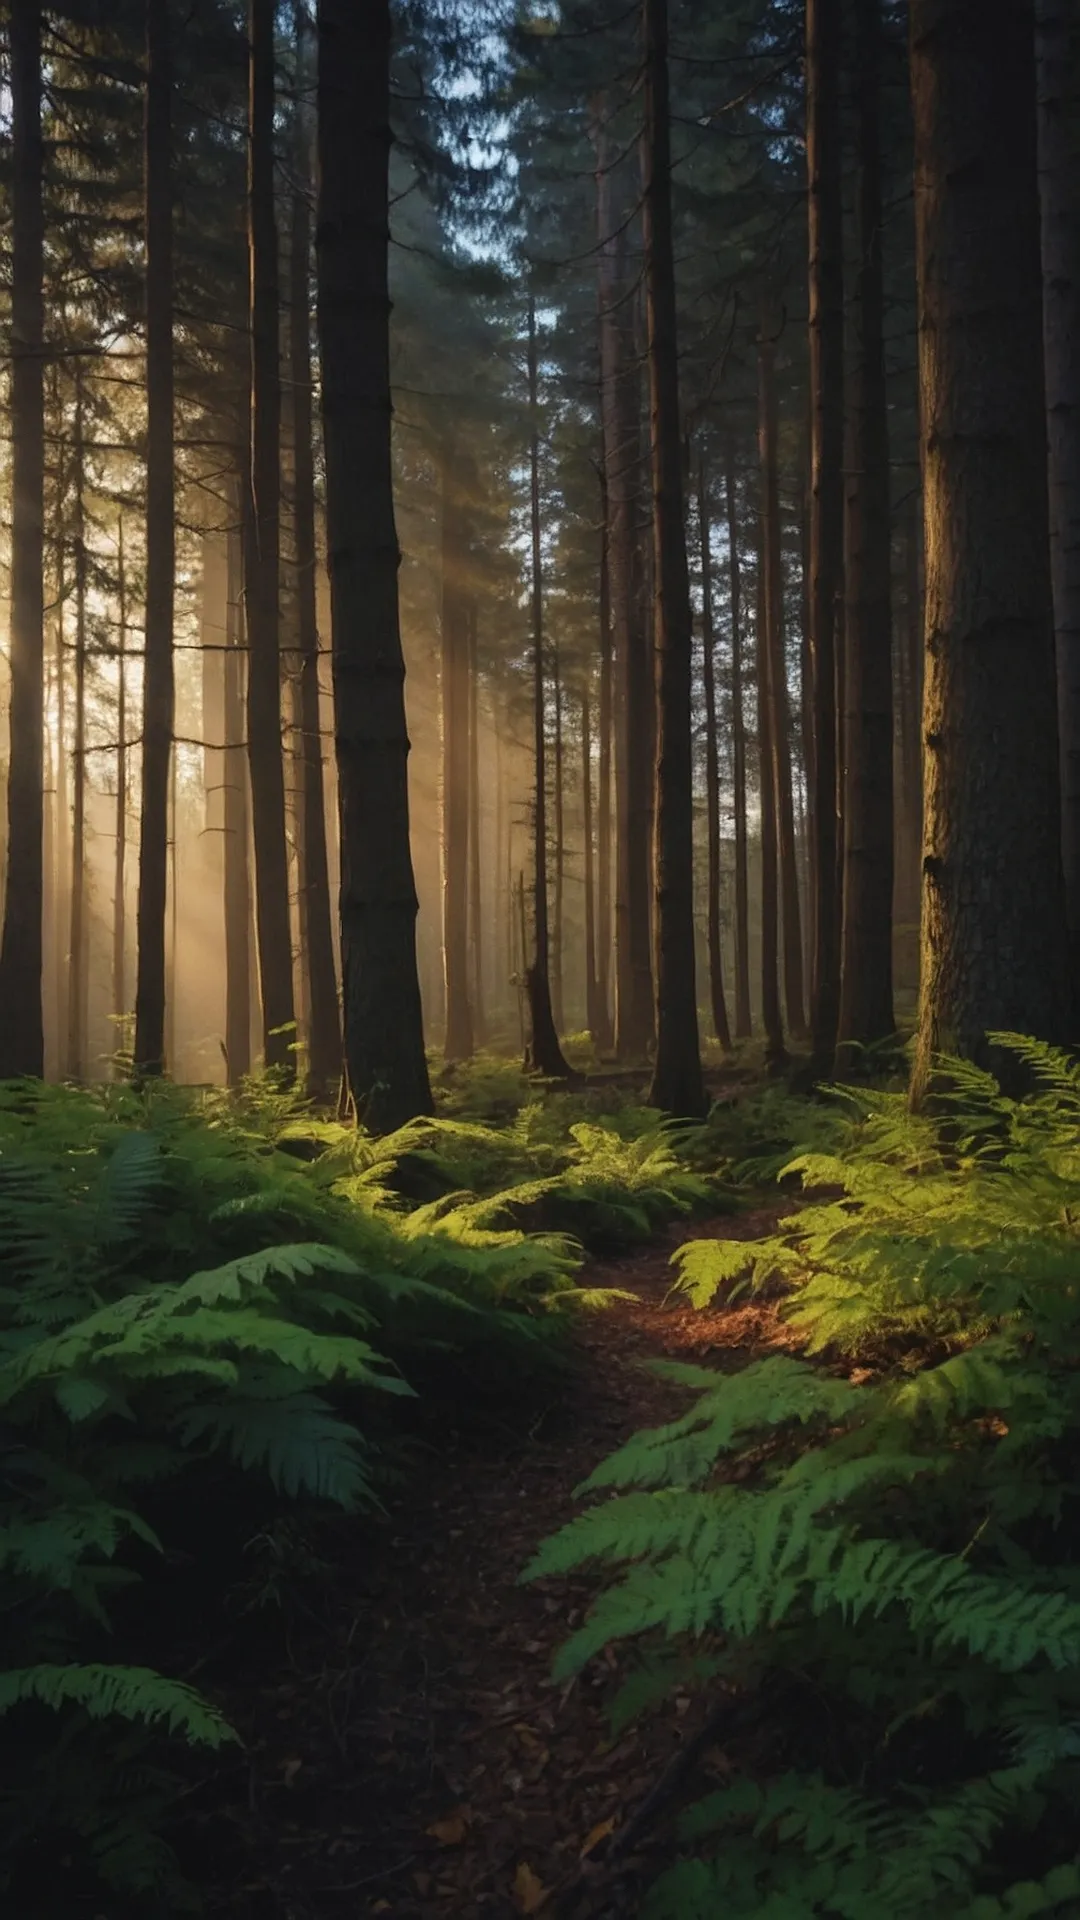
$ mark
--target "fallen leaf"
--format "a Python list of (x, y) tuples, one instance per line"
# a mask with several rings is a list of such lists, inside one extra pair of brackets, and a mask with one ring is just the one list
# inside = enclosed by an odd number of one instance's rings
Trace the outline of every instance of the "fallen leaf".
[(435, 1839), (443, 1846), (452, 1847), (460, 1845), (465, 1839), (472, 1816), (471, 1808), (463, 1806), (455, 1809), (445, 1817), (431, 1824), (426, 1830), (427, 1834)]
[(616, 1822), (613, 1816), (595, 1825), (588, 1834), (580, 1849), (580, 1857), (585, 1858), (605, 1839), (609, 1837), (614, 1831)]
[(521, 1863), (517, 1868), (513, 1884), (513, 1896), (519, 1912), (528, 1915), (539, 1912), (547, 1899), (549, 1890), (545, 1888), (527, 1864)]

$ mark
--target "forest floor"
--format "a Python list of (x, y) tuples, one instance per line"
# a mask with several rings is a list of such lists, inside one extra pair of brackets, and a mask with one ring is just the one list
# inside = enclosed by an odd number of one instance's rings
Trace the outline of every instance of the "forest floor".
[(550, 1920), (636, 1915), (642, 1887), (673, 1854), (672, 1814), (691, 1752), (695, 1788), (727, 1767), (704, 1707), (683, 1697), (613, 1740), (606, 1711), (621, 1664), (613, 1653), (562, 1686), (551, 1678), (552, 1657), (589, 1602), (588, 1582), (550, 1579), (523, 1587), (518, 1577), (540, 1542), (573, 1515), (573, 1489), (632, 1432), (678, 1415), (687, 1395), (641, 1366), (650, 1358), (669, 1357), (734, 1369), (793, 1338), (768, 1304), (697, 1311), (684, 1298), (669, 1299), (671, 1251), (682, 1238), (758, 1236), (787, 1208), (682, 1224), (642, 1251), (591, 1265), (583, 1283), (624, 1289), (632, 1296), (584, 1317), (573, 1335), (573, 1371), (518, 1427), (426, 1434), (419, 1468), (408, 1475), (382, 1526), (334, 1524), (316, 1603), (291, 1608), (284, 1657), (269, 1674), (263, 1657), (214, 1688), (246, 1740), (243, 1765), (214, 1785), (211, 1851), (219, 1860), (209, 1912), (252, 1920), (320, 1920), (381, 1914), (404, 1920), (542, 1913)]

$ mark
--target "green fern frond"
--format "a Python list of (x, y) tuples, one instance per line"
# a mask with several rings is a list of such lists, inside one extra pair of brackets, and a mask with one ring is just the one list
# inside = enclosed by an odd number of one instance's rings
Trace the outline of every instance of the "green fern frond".
[(63, 1666), (46, 1664), (0, 1672), (0, 1715), (33, 1700), (55, 1711), (75, 1704), (95, 1720), (111, 1716), (149, 1724), (162, 1723), (170, 1733), (182, 1735), (188, 1742), (216, 1748), (238, 1737), (218, 1710), (192, 1688), (146, 1668), (92, 1664)]

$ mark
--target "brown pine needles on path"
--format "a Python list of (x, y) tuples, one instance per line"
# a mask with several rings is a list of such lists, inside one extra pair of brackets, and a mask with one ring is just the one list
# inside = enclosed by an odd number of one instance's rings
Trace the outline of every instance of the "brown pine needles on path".
[(261, 1660), (250, 1687), (226, 1688), (226, 1707), (248, 1742), (247, 1767), (226, 1788), (225, 1820), (233, 1835), (229, 1875), (220, 1875), (210, 1912), (253, 1920), (313, 1920), (382, 1914), (401, 1920), (542, 1913), (562, 1919), (636, 1914), (641, 1889), (663, 1861), (665, 1823), (681, 1756), (693, 1741), (695, 1783), (724, 1767), (700, 1703), (681, 1698), (613, 1740), (606, 1711), (624, 1655), (611, 1650), (569, 1685), (552, 1682), (552, 1656), (589, 1603), (588, 1582), (551, 1579), (523, 1587), (518, 1578), (539, 1543), (574, 1513), (573, 1490), (606, 1455), (642, 1426), (661, 1423), (682, 1411), (686, 1395), (641, 1366), (660, 1356), (736, 1369), (765, 1348), (793, 1341), (768, 1303), (696, 1311), (684, 1297), (670, 1298), (673, 1247), (688, 1237), (758, 1237), (774, 1225), (780, 1206), (767, 1211), (681, 1225), (643, 1251), (592, 1265), (582, 1279), (632, 1295), (582, 1319), (574, 1337), (578, 1366), (519, 1431), (426, 1436), (420, 1467), (406, 1477), (384, 1527), (333, 1522), (333, 1556), (317, 1606), (297, 1610), (289, 1629), (289, 1661), (269, 1689)]

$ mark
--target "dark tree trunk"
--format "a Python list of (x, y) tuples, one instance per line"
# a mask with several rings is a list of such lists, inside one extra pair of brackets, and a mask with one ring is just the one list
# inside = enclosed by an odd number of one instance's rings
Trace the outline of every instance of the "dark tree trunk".
[(704, 457), (699, 462), (698, 508), (701, 561), (703, 678), (706, 731), (707, 882), (707, 935), (709, 958), (711, 1010), (716, 1037), (725, 1051), (730, 1051), (731, 1039), (723, 987), (720, 899), (720, 793), (711, 578), (711, 520)]
[(609, 529), (606, 476), (601, 465), (601, 536), (599, 592), (600, 658), (597, 823), (597, 910), (596, 927), (598, 951), (598, 1027), (593, 1037), (598, 1048), (606, 1050), (612, 1046), (613, 1034), (610, 1009), (612, 930), (611, 905), (611, 844), (612, 840), (611, 765), (613, 694)]
[(87, 641), (87, 554), (85, 532), (85, 462), (83, 377), (81, 363), (76, 360), (73, 448), (73, 527), (75, 610), (74, 672), (74, 733), (72, 751), (73, 794), (70, 893), (70, 949), (68, 967), (66, 1014), (66, 1075), (71, 1080), (82, 1081), (86, 1075), (87, 983), (86, 852), (86, 663)]
[(810, 578), (809, 614), (814, 696), (814, 790), (812, 812), (814, 829), (815, 927), (812, 1014), (813, 1064), (819, 1075), (832, 1071), (839, 1014), (840, 970), (840, 906), (838, 886), (838, 624), (843, 571), (843, 452), (844, 430), (842, 182), (839, 79), (843, 0), (806, 0), (806, 99), (809, 261), (809, 342), (811, 421)]
[(807, 902), (804, 930), (805, 975), (809, 983), (810, 1008), (814, 1005), (816, 869), (816, 761), (813, 662), (811, 644), (811, 592), (810, 533), (811, 515), (809, 473), (807, 468), (800, 521), (800, 613), (801, 625), (800, 648), (800, 720), (806, 803), (805, 813)]
[(248, 772), (245, 742), (245, 651), (241, 648), (242, 627), (241, 587), (243, 574), (239, 525), (233, 524), (228, 533), (227, 566), (226, 649), (224, 660), (224, 848), (223, 869), (226, 977), (225, 1060), (228, 1083), (235, 1086), (250, 1072), (251, 988), (249, 835)]
[(594, 850), (594, 822), (592, 776), (592, 726), (589, 678), (587, 672), (581, 690), (581, 729), (585, 961), (587, 1026), (594, 1045), (598, 1050), (607, 1044), (606, 1007), (597, 965), (596, 906)]
[(141, 822), (138, 879), (134, 1065), (137, 1074), (157, 1075), (165, 1070), (166, 967), (165, 962), (169, 769), (172, 752), (174, 701), (173, 613), (174, 609), (175, 531), (173, 416), (173, 306), (171, 140), (172, 79), (168, 0), (146, 0), (147, 64), (145, 157), (147, 436), (146, 592), (143, 694)]
[[(342, 1059), (340, 1014), (333, 944), (320, 702), (316, 572), (315, 489), (313, 449), (313, 402), (310, 327), (311, 293), (310, 201), (312, 180), (312, 124), (302, 100), (296, 110), (295, 184), (292, 197), (290, 361), (294, 450), (294, 524), (299, 655), (300, 796), (298, 846), (298, 884), (301, 960), (308, 1000), (308, 1079), (310, 1092), (325, 1099), (340, 1083)], [(294, 13), (298, 80), (302, 86), (310, 82), (309, 23), (305, 0), (299, 0)]]
[(735, 881), (735, 1037), (748, 1038), (752, 1031), (750, 986), (746, 743), (743, 685), (742, 589), (736, 490), (734, 467), (729, 453), (725, 482), (729, 555), (732, 663), (731, 670)]
[(922, 450), (925, 489), (926, 569), (925, 801), (922, 982), (912, 1099), (917, 1105), (927, 1094), (935, 1055), (942, 1051), (992, 1061), (989, 1033), (1019, 1030), (1053, 1042), (1070, 1038), (1068, 950), (1062, 873), (1046, 459), (1034, 94), (1033, 10), (1023, 3), (997, 10), (989, 33), (983, 0), (912, 0), (911, 34)]
[(1080, 18), (1073, 0), (1036, 0), (1039, 158), (1041, 201), (1044, 339), (1049, 435), (1049, 481), (1051, 556), (1056, 635), (1058, 709), (1062, 783), (1062, 847), (1072, 955), (1073, 991), (1080, 989), (1080, 366)]
[(248, 638), (247, 725), (255, 862), (255, 904), (265, 1066), (292, 1075), (295, 1058), (295, 1019), (280, 691), (279, 577), (280, 523), (280, 416), (278, 248), (274, 198), (275, 0), (249, 0), (249, 50), (250, 58), (248, 207), (250, 250), (251, 401), (250, 538), (244, 541), (246, 625)]
[(479, 689), (478, 624), (476, 598), (470, 598), (468, 613), (469, 737), (469, 810), (468, 833), (469, 871), (469, 929), (474, 1045), (483, 1046), (486, 1035), (483, 952), (481, 810), (480, 787)]
[(645, 126), (643, 144), (643, 219), (647, 313), (653, 525), (655, 638), (657, 651), (656, 847), (657, 944), (657, 1046), (649, 1102), (668, 1112), (692, 1116), (706, 1106), (700, 1059), (695, 972), (691, 702), (692, 624), (684, 525), (674, 263), (671, 216), (671, 170), (667, 0), (644, 0), (645, 80)]
[(399, 560), (392, 485), (388, 257), (391, 32), (389, 0), (372, 0), (362, 13), (348, 0), (319, 0), (319, 199), (317, 229), (318, 287), (342, 867), (341, 932), (347, 1073), (359, 1116), (373, 1130), (390, 1130), (432, 1109), (416, 958), (416, 897), (409, 837), (406, 722), (397, 579)]
[(118, 1050), (123, 1042), (123, 1023), (127, 1013), (126, 954), (126, 863), (128, 786), (126, 656), (128, 622), (124, 533), (122, 516), (118, 525), (117, 573), (118, 594), (117, 704), (116, 709), (117, 741), (113, 921), (113, 974), (112, 993)]
[(443, 948), (446, 1016), (444, 1050), (447, 1061), (467, 1060), (473, 1053), (473, 1030), (469, 991), (468, 912), (469, 728), (469, 605), (464, 572), (468, 541), (462, 499), (463, 474), (449, 439), (442, 449), (441, 621)]
[(903, 950), (908, 949), (914, 936), (915, 952), (907, 969), (909, 986), (918, 983), (917, 942), (921, 884), (922, 796), (921, 708), (922, 704), (923, 605), (919, 547), (920, 495), (915, 490), (901, 523), (901, 536), (903, 621), (899, 631), (896, 660), (899, 784), (895, 847), (896, 874), (895, 897), (896, 934), (903, 930)]
[(615, 829), (615, 1045), (620, 1060), (644, 1059), (655, 1035), (650, 917), (650, 861), (653, 766), (651, 749), (655, 697), (651, 647), (645, 616), (640, 528), (641, 472), (639, 358), (634, 337), (633, 286), (628, 269), (625, 225), (613, 211), (609, 158), (602, 130), (597, 136), (597, 180), (601, 393), (612, 637), (616, 683), (614, 705), (616, 814)]
[(765, 529), (759, 514), (756, 643), (761, 894), (761, 976), (762, 1010), (766, 1042), (765, 1063), (769, 1072), (779, 1072), (787, 1062), (781, 1007), (778, 959), (779, 925), (779, 860), (773, 744), (772, 739), (773, 712), (766, 598)]
[(528, 380), (529, 384), (534, 754), (535, 759), (534, 838), (534, 956), (526, 976), (529, 1022), (525, 1061), (527, 1069), (552, 1078), (570, 1078), (570, 1070), (561, 1049), (552, 1009), (549, 972), (549, 946), (544, 648), (540, 502), (538, 365), (534, 301), (530, 300), (528, 320)]
[(7, 807), (8, 835), (2, 947), (0, 951), (0, 1077), (43, 1076), (44, 1036), (42, 1007), (44, 650), (43, 630), (44, 420), (43, 351), (43, 149), (41, 119), (41, 8), (38, 0), (13, 0), (10, 18), (12, 279), (11, 286), (11, 473), (10, 738)]
[(892, 970), (893, 842), (893, 724), (889, 446), (885, 365), (880, 130), (880, 0), (854, 0), (857, 81), (857, 265), (852, 292), (851, 442), (853, 458), (846, 491), (845, 743), (843, 825), (844, 862), (841, 997), (838, 1034), (843, 1062), (850, 1069), (860, 1049), (894, 1032)]
[(559, 649), (557, 643), (552, 647), (552, 669), (555, 721), (553, 766), (554, 778), (554, 869), (552, 948), (552, 1004), (556, 1030), (561, 1034), (564, 1030), (564, 911), (565, 889), (565, 814), (563, 716), (563, 690)]
[(758, 343), (759, 401), (759, 443), (761, 468), (765, 643), (769, 662), (768, 681), (771, 705), (769, 725), (775, 795), (782, 919), (784, 988), (789, 1033), (797, 1037), (805, 1036), (802, 941), (791, 768), (790, 729), (785, 642), (778, 464), (779, 429), (774, 344), (763, 330)]

